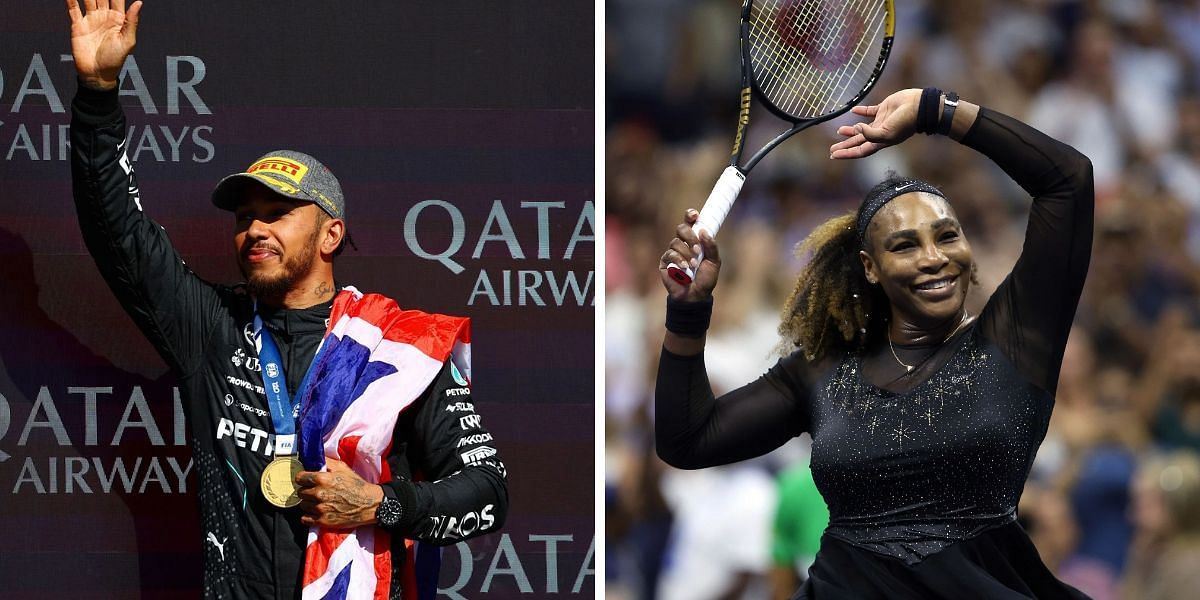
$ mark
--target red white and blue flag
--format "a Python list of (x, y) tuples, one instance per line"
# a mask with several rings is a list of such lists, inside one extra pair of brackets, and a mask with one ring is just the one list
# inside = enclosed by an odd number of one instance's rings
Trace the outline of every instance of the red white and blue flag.
[[(333, 303), (330, 325), (309, 377), (311, 384), (301, 391), (299, 429), (300, 459), (308, 471), (324, 470), (326, 456), (340, 459), (369, 483), (387, 482), (392, 477), (385, 459), (391, 447), (394, 427), (401, 412), (410, 408), (438, 374), (447, 358), (470, 380), (470, 342), (469, 319), (400, 309), (392, 299), (346, 287)], [(309, 531), (302, 584), (304, 600), (387, 599), (392, 582), (391, 534), (382, 528), (366, 526), (351, 530), (331, 530), (314, 526)], [(416, 543), (407, 539), (406, 563), (400, 571), (405, 600), (416, 600), (433, 592), (427, 589), (418, 597), (418, 581), (436, 583), (436, 573), (419, 573)], [(421, 561), (435, 570), (438, 562)]]

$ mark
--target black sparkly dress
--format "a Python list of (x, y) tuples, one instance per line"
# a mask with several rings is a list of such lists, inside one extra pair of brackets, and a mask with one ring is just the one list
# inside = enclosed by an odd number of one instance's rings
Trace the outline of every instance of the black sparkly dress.
[(813, 435), (812, 468), (815, 480), (830, 509), (830, 521), (808, 579), (796, 597), (815, 600), (889, 598), (951, 599), (1084, 598), (1083, 594), (1055, 579), (1016, 520), (1016, 506), (1035, 454), (1046, 433), (1064, 349), (1088, 266), (1093, 228), (1093, 189), (1090, 162), (1075, 150), (1010, 117), (983, 109), (962, 142), (989, 157), (1034, 197), (1023, 251), (1011, 274), (996, 290), (979, 316), (941, 345), (895, 347), (900, 359), (915, 367), (909, 374), (892, 355), (885, 340), (813, 368), (798, 353), (780, 360), (764, 377), (719, 398), (713, 398), (701, 356), (683, 357), (663, 351), (656, 390), (656, 439), (660, 456), (677, 467), (696, 468), (730, 463), (766, 453), (804, 431)]

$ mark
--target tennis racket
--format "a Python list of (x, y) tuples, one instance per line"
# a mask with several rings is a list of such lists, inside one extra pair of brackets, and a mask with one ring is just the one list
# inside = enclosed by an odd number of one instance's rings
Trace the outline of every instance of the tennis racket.
[[(723, 172), (703, 206), (693, 231), (706, 230), (715, 237), (744, 184), (745, 177), (764, 156), (784, 141), (798, 132), (841, 115), (860, 102), (870, 91), (883, 71), (893, 42), (894, 16), (892, 0), (745, 0), (740, 17), (741, 89), (737, 128), (729, 165)], [(740, 166), (745, 134), (749, 121), (752, 93), (771, 113), (793, 125), (771, 140)], [(693, 269), (668, 265), (668, 274), (681, 285), (689, 285), (694, 277)], [(702, 252), (697, 258), (697, 265), (703, 258)]]

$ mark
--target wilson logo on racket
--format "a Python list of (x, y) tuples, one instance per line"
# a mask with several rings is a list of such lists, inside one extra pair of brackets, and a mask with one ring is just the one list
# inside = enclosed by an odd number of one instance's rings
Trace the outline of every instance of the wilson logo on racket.
[(258, 171), (266, 170), (276, 174), (281, 175), (291, 180), (299, 185), (308, 170), (308, 167), (283, 157), (267, 157), (255, 163), (248, 168), (246, 174), (252, 174)]
[(743, 87), (741, 94), (741, 100), (739, 112), (738, 123), (733, 149), (731, 154), (735, 156), (739, 154), (743, 140), (745, 129), (749, 121), (749, 112), (751, 104), (751, 87)]

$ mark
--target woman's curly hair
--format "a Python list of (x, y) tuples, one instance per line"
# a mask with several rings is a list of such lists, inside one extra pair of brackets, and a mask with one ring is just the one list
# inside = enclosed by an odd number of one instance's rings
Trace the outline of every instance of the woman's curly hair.
[[(793, 290), (784, 307), (779, 333), (801, 350), (809, 361), (815, 363), (835, 354), (859, 350), (885, 331), (890, 304), (882, 289), (868, 282), (858, 252), (864, 249), (864, 243), (858, 236), (856, 225), (866, 200), (857, 209), (831, 219), (818, 226), (797, 248), (798, 257), (811, 251), (812, 257), (802, 271)], [(886, 178), (863, 197), (870, 198), (883, 188), (908, 180), (889, 171)]]
[(855, 228), (857, 210), (828, 220), (816, 228), (797, 248), (798, 255), (812, 251), (812, 257), (802, 271), (792, 292), (785, 305), (779, 330), (781, 335), (795, 344), (810, 362), (818, 362), (828, 356), (863, 347), (871, 334), (881, 331), (888, 302), (880, 289), (867, 281), (858, 253), (861, 247)]

